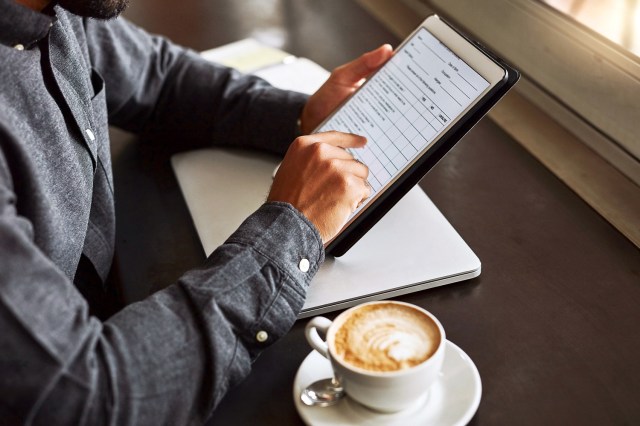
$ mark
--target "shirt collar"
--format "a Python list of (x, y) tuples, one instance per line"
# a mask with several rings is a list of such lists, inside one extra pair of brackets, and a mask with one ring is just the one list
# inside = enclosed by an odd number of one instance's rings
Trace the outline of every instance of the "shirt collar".
[[(51, 27), (55, 21), (55, 16), (50, 15), (32, 10), (15, 2), (15, 0), (0, 0), (0, 43), (12, 47), (19, 49), (27, 49), (31, 47), (40, 40), (46, 37)], [(47, 11), (52, 11), (52, 7), (47, 7)]]

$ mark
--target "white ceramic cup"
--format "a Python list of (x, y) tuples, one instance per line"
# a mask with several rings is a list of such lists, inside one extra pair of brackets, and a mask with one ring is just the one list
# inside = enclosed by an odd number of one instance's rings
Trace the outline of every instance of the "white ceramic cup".
[[(350, 398), (372, 409), (383, 412), (396, 412), (410, 407), (426, 396), (430, 387), (436, 380), (442, 367), (444, 356), (446, 339), (444, 330), (440, 322), (431, 314), (418, 306), (396, 301), (381, 301), (361, 304), (341, 313), (333, 322), (323, 317), (315, 317), (306, 326), (305, 335), (310, 346), (331, 361), (334, 372), (341, 382)], [(381, 372), (366, 370), (349, 364), (341, 360), (336, 354), (334, 343), (335, 334), (353, 311), (372, 304), (399, 304), (418, 311), (432, 319), (438, 328), (440, 338), (435, 352), (423, 362), (410, 368), (393, 371)], [(326, 336), (326, 341), (320, 337), (319, 332)]]

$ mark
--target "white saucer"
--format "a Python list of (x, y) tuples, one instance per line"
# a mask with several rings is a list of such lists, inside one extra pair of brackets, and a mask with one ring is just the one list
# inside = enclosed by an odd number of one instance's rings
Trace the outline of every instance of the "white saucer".
[(303, 404), (300, 399), (300, 394), (304, 387), (317, 380), (331, 376), (332, 372), (330, 362), (313, 350), (305, 359), (299, 368), (294, 381), (293, 390), (294, 403), (298, 412), (306, 424), (314, 426), (334, 425), (396, 425), (400, 426), (423, 425), (466, 425), (471, 419), (479, 406), (482, 390), (480, 375), (475, 365), (462, 349), (447, 340), (444, 364), (439, 379), (432, 385), (428, 397), (421, 401), (415, 406), (397, 413), (388, 414), (380, 413), (368, 409), (347, 397), (336, 405), (329, 407), (310, 407)]

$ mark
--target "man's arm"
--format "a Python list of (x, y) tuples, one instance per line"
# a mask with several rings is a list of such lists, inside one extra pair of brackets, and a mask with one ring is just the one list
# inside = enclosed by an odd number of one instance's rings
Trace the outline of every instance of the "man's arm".
[(283, 154), (298, 132), (296, 124), (307, 99), (307, 95), (276, 89), (257, 77), (243, 75), (236, 71), (204, 60), (197, 53), (175, 45), (161, 37), (151, 35), (123, 19), (109, 21), (83, 20), (92, 65), (104, 77), (110, 123), (136, 133), (143, 134), (149, 139), (173, 143), (181, 150), (215, 144), (227, 144), (240, 147), (255, 147)]
[[(325, 242), (329, 241), (342, 227), (359, 202), (369, 196), (370, 190), (366, 181), (368, 170), (361, 164), (354, 164), (353, 156), (339, 152), (354, 142), (354, 135), (336, 134), (322, 137), (310, 135), (290, 146), (298, 132), (309, 133), (335, 108), (359, 87), (368, 76), (392, 56), (391, 46), (384, 45), (334, 70), (320, 89), (309, 98), (298, 93), (276, 89), (257, 77), (242, 75), (231, 69), (209, 63), (193, 52), (177, 46), (160, 37), (155, 37), (121, 19), (107, 22), (84, 21), (91, 63), (104, 75), (110, 122), (126, 129), (146, 134), (153, 139), (164, 139), (184, 149), (216, 143), (242, 147), (254, 147), (287, 154), (268, 199), (290, 203), (316, 226)], [(327, 187), (336, 193), (327, 198)], [(299, 117), (301, 129), (296, 125)]]

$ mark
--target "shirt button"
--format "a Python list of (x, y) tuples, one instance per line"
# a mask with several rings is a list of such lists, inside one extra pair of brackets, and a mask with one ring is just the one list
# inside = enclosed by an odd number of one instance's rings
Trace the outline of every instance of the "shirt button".
[(85, 131), (90, 140), (93, 141), (95, 140), (95, 136), (91, 129), (86, 129)]
[(22, 51), (24, 50), (24, 45), (22, 44), (17, 44), (13, 47), (17, 50)]
[(304, 258), (300, 261), (299, 265), (299, 269), (304, 273), (308, 272), (310, 267), (310, 263), (308, 259)]
[(262, 330), (256, 334), (256, 340), (261, 343), (265, 342), (268, 338), (269, 337), (267, 332)]

